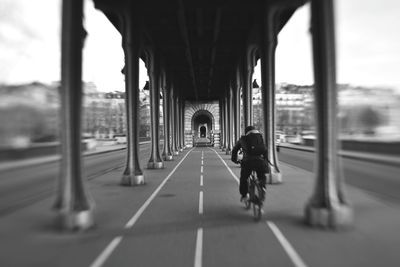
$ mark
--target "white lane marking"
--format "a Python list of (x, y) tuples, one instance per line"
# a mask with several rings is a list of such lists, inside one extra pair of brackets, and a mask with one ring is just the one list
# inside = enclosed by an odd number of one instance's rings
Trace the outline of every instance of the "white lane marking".
[[(127, 229), (132, 227), (136, 222), (151, 202), (162, 188), (176, 170), (187, 156), (191, 153), (193, 149), (191, 149), (181, 160), (169, 174), (157, 188), (141, 207), (134, 215), (126, 224), (124, 227)], [(110, 243), (101, 253), (90, 267), (101, 267), (109, 257), (122, 240), (123, 236), (119, 236), (115, 238), (110, 242)]]
[(267, 221), (267, 223), (269, 227), (272, 231), (286, 252), (293, 263), (296, 267), (307, 267), (307, 266), (292, 246), (279, 229), (273, 222), (269, 221)]
[[(307, 266), (294, 249), (289, 242), (284, 236), (277, 226), (272, 222), (271, 221), (267, 221), (267, 223), (270, 228), (290, 258), (296, 267), (307, 267)], [(237, 177), (222, 158), (214, 149), (212, 149), (217, 155), (221, 160), (226, 167), (237, 182), (239, 183), (239, 179)]]
[(203, 193), (204, 192), (200, 191), (199, 196), (199, 214), (203, 214)]
[(201, 166), (201, 173), (203, 173), (203, 166)]
[(226, 167), (233, 177), (237, 182), (238, 183), (239, 183), (239, 179), (233, 172), (230, 168), (222, 158), (214, 149), (212, 149), (217, 155)]
[(200, 175), (200, 186), (203, 186), (203, 175)]
[(101, 254), (90, 266), (91, 267), (98, 267), (102, 266), (107, 259), (112, 253), (122, 240), (122, 236), (118, 236), (114, 238), (104, 250)]
[(196, 243), (195, 256), (194, 263), (194, 267), (202, 267), (202, 256), (203, 238), (203, 229), (201, 228), (200, 227), (197, 231)]
[(162, 188), (169, 179), (173, 174), (176, 170), (190, 153), (193, 149), (187, 153), (175, 167), (170, 173), (157, 188), (152, 194), (131, 219), (129, 220), (125, 226), (125, 228), (130, 228), (135, 224), (138, 219), (142, 214), (151, 202)]
[(204, 163), (202, 158), (201, 163), (202, 166)]

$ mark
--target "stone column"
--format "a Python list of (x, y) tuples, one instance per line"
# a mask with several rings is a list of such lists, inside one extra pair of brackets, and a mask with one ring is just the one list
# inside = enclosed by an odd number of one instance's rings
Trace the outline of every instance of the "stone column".
[(121, 183), (123, 185), (130, 186), (144, 184), (144, 177), (143, 172), (140, 166), (139, 157), (139, 109), (139, 60), (140, 46), (141, 44), (139, 26), (138, 22), (134, 21), (134, 18), (127, 15), (124, 20), (123, 47), (125, 55), (125, 93), (126, 97), (125, 102), (126, 106), (127, 140), (127, 149), (126, 166), (122, 176)]
[(334, 27), (334, 17), (333, 0), (311, 0), (311, 13), (313, 53), (315, 85), (315, 98), (317, 122), (316, 164), (316, 182), (313, 194), (305, 208), (305, 216), (306, 222), (313, 226), (333, 227), (334, 228), (350, 226), (353, 222), (353, 212), (344, 195), (344, 183), (337, 153), (338, 141), (337, 96), (336, 77)]
[(82, 49), (86, 33), (82, 25), (83, 11), (83, 0), (68, 1), (64, 0), (62, 7), (62, 41), (61, 80), (61, 153), (62, 156), (55, 207), (58, 213), (57, 219), (57, 223), (62, 229), (71, 230), (80, 230), (90, 228), (94, 223), (94, 204), (86, 192), (82, 176), (81, 137), (82, 97)]
[(160, 169), (164, 167), (164, 164), (162, 160), (160, 155), (159, 144), (159, 134), (160, 102), (160, 62), (153, 50), (154, 53), (150, 55), (150, 62), (149, 66), (148, 71), (150, 82), (150, 106), (151, 128), (151, 154), (147, 166), (148, 169)]
[(163, 151), (162, 156), (164, 161), (169, 161), (173, 160), (172, 151), (171, 153), (170, 136), (170, 104), (171, 106), (170, 97), (170, 85), (169, 78), (167, 82), (167, 79), (166, 74), (164, 70), (163, 75), (162, 83), (163, 97), (163, 109), (164, 131), (164, 136)]
[(277, 43), (277, 36), (278, 32), (277, 27), (278, 23), (276, 13), (274, 12), (267, 6), (265, 12), (262, 16), (262, 21), (260, 37), (261, 42), (260, 46), (261, 64), (262, 93), (263, 113), (264, 136), (268, 151), (267, 160), (268, 158), (270, 173), (267, 183), (282, 183), (282, 175), (279, 166), (279, 162), (277, 156), (276, 145), (275, 130), (276, 126), (275, 119), (275, 54)]

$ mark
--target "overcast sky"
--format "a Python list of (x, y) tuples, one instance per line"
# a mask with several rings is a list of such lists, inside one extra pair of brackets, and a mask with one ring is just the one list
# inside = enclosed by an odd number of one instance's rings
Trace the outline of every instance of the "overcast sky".
[[(371, 86), (379, 85), (400, 88), (400, 75), (398, 75), (400, 66), (400, 1), (394, 0), (340, 0), (335, 2), (337, 23), (336, 31), (337, 55), (337, 82)], [(60, 79), (60, 0), (0, 0), (0, 82), (13, 83), (40, 81), (49, 83)], [(94, 9), (92, 1), (88, 0), (85, 3), (85, 26), (88, 33), (84, 50), (84, 67), (83, 80), (95, 82), (99, 89), (105, 91), (124, 90), (124, 78), (121, 72), (124, 62), (120, 35), (99, 11)], [(276, 54), (276, 83), (284, 82), (300, 84), (311, 84), (313, 79), (312, 66), (311, 41), (309, 31), (309, 6), (307, 5), (297, 11), (279, 35), (279, 42)], [(145, 71), (142, 71), (140, 80), (141, 88), (147, 79)], [(255, 78), (259, 80), (259, 70), (255, 70)], [(143, 62), (140, 69), (144, 69)]]

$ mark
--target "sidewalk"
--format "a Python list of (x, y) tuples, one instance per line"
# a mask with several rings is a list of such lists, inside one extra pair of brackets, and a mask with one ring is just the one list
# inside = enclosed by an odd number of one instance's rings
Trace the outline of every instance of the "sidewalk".
[[(275, 223), (281, 230), (308, 266), (400, 266), (400, 206), (385, 202), (360, 189), (346, 185), (347, 196), (354, 210), (354, 225), (352, 229), (336, 231), (309, 227), (304, 222), (304, 208), (313, 191), (314, 183), (314, 174), (304, 170), (281, 162), (281, 168), (283, 176), (283, 183), (279, 185), (268, 185), (264, 218)], [(238, 178), (241, 170), (229, 160), (229, 156), (222, 156)]]

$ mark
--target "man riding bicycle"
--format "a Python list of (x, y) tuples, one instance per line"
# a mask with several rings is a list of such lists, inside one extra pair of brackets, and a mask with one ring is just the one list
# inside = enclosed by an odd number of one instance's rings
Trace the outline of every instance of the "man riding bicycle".
[[(237, 142), (232, 150), (232, 154), (231, 159), (235, 164), (239, 163), (237, 158), (237, 154), (240, 148), (243, 152), (243, 158), (241, 161), (241, 168), (239, 190), (241, 197), (242, 202), (247, 200), (248, 188), (248, 178), (252, 171), (256, 171), (260, 184), (265, 193), (266, 187), (266, 174), (269, 170), (265, 161), (267, 154), (267, 149), (264, 143), (261, 133), (252, 126), (247, 126), (245, 129), (245, 135), (240, 138)], [(265, 194), (262, 194), (262, 200), (264, 200)]]

